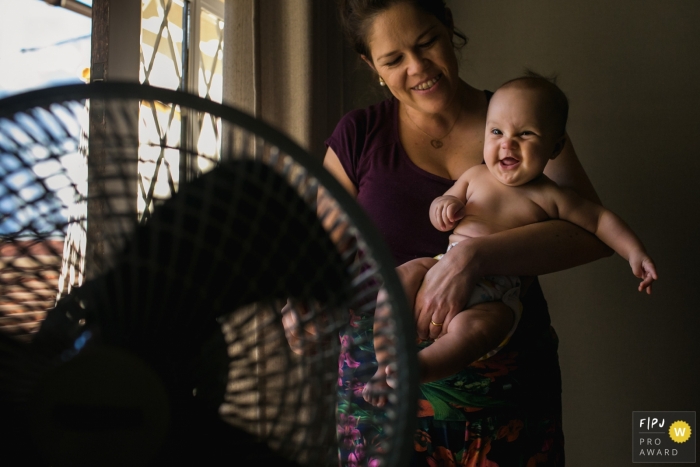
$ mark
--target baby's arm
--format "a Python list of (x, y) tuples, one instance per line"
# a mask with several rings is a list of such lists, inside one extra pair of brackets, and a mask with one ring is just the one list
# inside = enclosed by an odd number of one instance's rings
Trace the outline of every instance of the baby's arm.
[(593, 233), (604, 242), (629, 262), (635, 276), (643, 280), (637, 289), (651, 294), (651, 283), (658, 278), (654, 263), (647, 253), (641, 241), (627, 224), (618, 216), (609, 210), (582, 197), (570, 190), (557, 187), (552, 191), (559, 218), (573, 223)]
[(465, 215), (465, 207), (467, 191), (469, 184), (470, 173), (472, 169), (464, 172), (451, 188), (446, 191), (444, 195), (435, 198), (431, 205), (429, 214), (432, 225), (437, 229), (441, 231), (447, 231), (452, 230), (455, 226)]

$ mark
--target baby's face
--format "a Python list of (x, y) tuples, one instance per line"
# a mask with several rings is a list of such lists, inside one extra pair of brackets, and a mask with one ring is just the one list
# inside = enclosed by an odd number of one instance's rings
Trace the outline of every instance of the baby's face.
[(500, 182), (510, 186), (519, 186), (534, 180), (542, 174), (548, 161), (557, 156), (563, 143), (563, 137), (556, 134), (556, 128), (544, 106), (540, 91), (512, 86), (500, 89), (492, 96), (488, 109), (484, 149), (484, 160), (489, 170)]

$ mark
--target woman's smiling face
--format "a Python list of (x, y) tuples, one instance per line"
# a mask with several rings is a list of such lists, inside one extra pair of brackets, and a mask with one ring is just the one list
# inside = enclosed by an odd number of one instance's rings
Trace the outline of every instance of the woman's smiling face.
[(369, 29), (368, 42), (371, 57), (363, 57), (385, 82), (392, 94), (403, 103), (423, 112), (430, 113), (438, 113), (451, 103), (459, 87), (458, 66), (452, 42), (452, 31), (431, 14), (426, 13), (407, 2), (399, 2), (376, 16)]

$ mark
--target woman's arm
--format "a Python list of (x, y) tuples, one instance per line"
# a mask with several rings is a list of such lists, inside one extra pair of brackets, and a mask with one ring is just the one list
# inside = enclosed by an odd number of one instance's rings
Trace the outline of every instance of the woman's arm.
[(349, 192), (353, 198), (357, 198), (357, 190), (345, 171), (336, 153), (329, 146), (324, 158), (323, 165), (326, 170), (328, 170), (341, 185), (345, 190)]
[[(464, 240), (454, 247), (426, 274), (424, 282), (418, 293), (414, 310), (418, 334), (420, 338), (437, 337), (467, 302), (475, 282), (485, 275), (507, 275), (532, 276), (560, 271), (590, 262), (612, 254), (612, 250), (591, 233), (566, 221), (550, 220), (517, 228), (486, 236)], [(577, 158), (569, 140), (561, 155), (547, 166), (545, 173), (561, 186), (570, 188), (589, 200), (599, 203), (599, 199), (591, 183)], [(443, 323), (442, 327), (430, 326), (431, 321)]]
[(570, 137), (567, 134), (565, 146), (558, 157), (547, 164), (544, 173), (561, 187), (572, 189), (581, 196), (597, 204), (603, 205), (578, 158), (572, 145)]
[[(294, 352), (301, 355), (315, 353), (321, 343), (318, 339), (319, 332), (317, 319), (307, 324), (302, 324), (309, 311), (304, 303), (289, 301), (282, 309), (282, 321), (286, 336), (290, 346)], [(357, 190), (347, 175), (334, 151), (329, 146), (324, 159), (323, 165), (352, 196), (356, 198)], [(335, 204), (328, 199), (323, 188), (319, 188), (318, 199), (318, 207), (319, 213), (324, 219), (324, 223), (327, 228), (334, 224), (338, 213), (334, 212)], [(330, 232), (334, 242), (339, 242), (343, 232), (343, 228), (337, 228)]]

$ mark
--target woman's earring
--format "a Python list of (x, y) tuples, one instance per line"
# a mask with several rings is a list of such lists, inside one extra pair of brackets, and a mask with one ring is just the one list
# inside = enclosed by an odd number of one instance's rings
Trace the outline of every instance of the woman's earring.
[(386, 84), (382, 77), (380, 75), (379, 79), (379, 82), (380, 86), (386, 86)]

